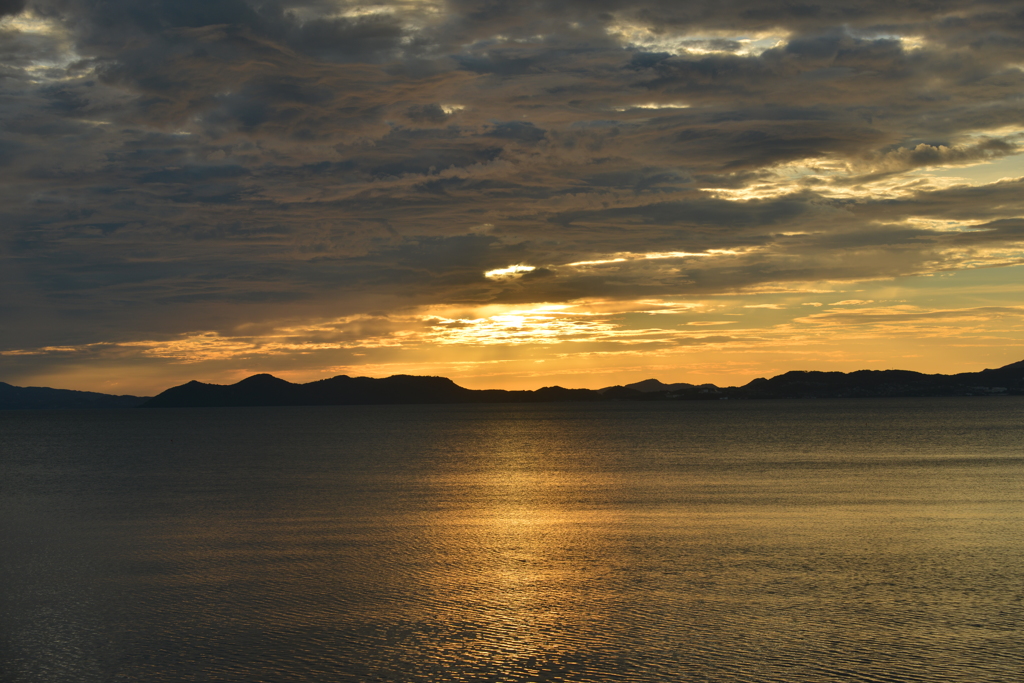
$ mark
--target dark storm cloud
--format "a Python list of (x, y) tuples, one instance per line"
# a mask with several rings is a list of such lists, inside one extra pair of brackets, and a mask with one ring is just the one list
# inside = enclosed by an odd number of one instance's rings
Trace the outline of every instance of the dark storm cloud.
[(951, 220), (996, 219), (1006, 216), (1017, 216), (1024, 212), (1024, 179), (1018, 178), (976, 187), (962, 186), (917, 193), (908, 197), (851, 203), (845, 207), (855, 216), (872, 220), (890, 219), (895, 220), (912, 216), (924, 216)]
[(641, 206), (564, 213), (551, 217), (552, 221), (568, 225), (578, 222), (593, 223), (611, 223), (616, 225), (643, 224), (716, 228), (732, 228), (761, 227), (775, 225), (798, 216), (808, 210), (807, 202), (798, 197), (767, 201), (756, 201), (739, 204), (730, 201), (700, 198), (689, 201), (663, 202), (646, 204)]
[(12, 139), (6, 139), (0, 138), (0, 165), (7, 165), (13, 162), (22, 152), (26, 148), (19, 141)]
[(433, 103), (429, 104), (412, 105), (405, 112), (406, 116), (411, 120), (417, 123), (422, 123), (427, 122), (435, 124), (445, 123), (449, 116), (439, 104)]
[(0, 0), (0, 17), (7, 15), (14, 15), (23, 11), (26, 4), (26, 0)]
[(969, 232), (959, 233), (953, 236), (952, 240), (960, 244), (983, 244), (989, 242), (1018, 242), (1024, 239), (1024, 219), (1007, 219), (994, 221), (973, 227)]
[[(316, 17), (301, 21), (292, 10), (316, 4), (308, 3), (254, 2), (244, 0), (155, 0), (147, 3), (128, 0), (36, 0), (34, 7), (45, 15), (57, 17), (71, 25), (82, 44), (93, 48), (108, 56), (114, 56), (123, 51), (136, 55), (152, 54), (153, 48), (171, 51), (180, 50), (205, 29), (218, 26), (231, 35), (240, 33), (284, 45), (319, 59), (332, 62), (362, 61), (376, 54), (378, 58), (394, 51), (405, 34), (395, 17), (384, 15), (348, 17)], [(203, 56), (213, 59), (231, 58), (230, 45), (218, 45)], [(141, 50), (136, 45), (141, 39), (154, 42)], [(322, 7), (329, 10), (329, 2)]]
[(844, 125), (838, 122), (830, 124), (810, 119), (796, 118), (788, 122), (762, 120), (698, 128), (685, 128), (677, 133), (669, 148), (679, 155), (721, 160), (720, 170), (728, 171), (757, 168), (789, 161), (822, 157), (829, 153), (854, 154), (868, 144), (884, 141), (882, 132), (865, 127)]
[(385, 16), (354, 19), (322, 19), (306, 22), (290, 29), (286, 37), (287, 42), (298, 49), (321, 59), (332, 61), (358, 61), (370, 55), (385, 55), (395, 50), (404, 35), (402, 27), (395, 19)]
[[(727, 291), (781, 281), (892, 276), (955, 260), (951, 250), (1020, 242), (1020, 181), (957, 188), (927, 184), (887, 192), (867, 187), (919, 170), (964, 166), (1018, 154), (1024, 5), (1014, 2), (917, 2), (795, 3), (578, 0), (524, 3), (490, 1), (363, 7), (354, 2), (223, 0), (36, 0), (26, 12), (18, 2), (0, 2), (0, 14), (37, 21), (48, 30), (0, 26), (0, 171), (4, 181), (0, 254), (7, 266), (5, 346), (51, 339), (59, 320), (76, 320), (58, 335), (65, 344), (159, 332), (217, 328), (289, 315), (329, 316), (391, 305), (461, 301), (553, 301), (586, 296), (648, 296)], [(750, 250), (722, 258), (631, 261), (592, 271), (566, 265), (622, 253), (715, 251)], [(946, 233), (894, 223), (924, 218), (985, 224)], [(488, 280), (482, 273), (520, 262), (538, 269), (507, 281)]]
[(538, 128), (531, 122), (510, 121), (496, 124), (492, 129), (487, 132), (487, 135), (494, 137), (521, 141), (519, 142), (534, 143), (544, 139), (546, 131)]

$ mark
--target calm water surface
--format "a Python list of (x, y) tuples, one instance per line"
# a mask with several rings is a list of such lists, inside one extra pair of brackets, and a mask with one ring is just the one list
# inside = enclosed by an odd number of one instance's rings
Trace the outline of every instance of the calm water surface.
[(0, 678), (4, 683), (386, 681), (400, 682), (675, 681), (1021, 681), (1024, 670), (1024, 399), (978, 398), (514, 406), (425, 406), (0, 412)]

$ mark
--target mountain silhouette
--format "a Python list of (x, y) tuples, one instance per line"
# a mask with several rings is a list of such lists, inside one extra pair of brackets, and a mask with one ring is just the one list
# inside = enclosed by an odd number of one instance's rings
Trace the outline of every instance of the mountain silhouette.
[(146, 402), (144, 407), (176, 407), (416, 404), (485, 403), (541, 403), (566, 401), (635, 400), (639, 401), (924, 396), (1010, 395), (1024, 394), (1024, 360), (1001, 368), (954, 375), (932, 375), (898, 370), (842, 372), (792, 371), (769, 379), (759, 378), (741, 387), (718, 387), (712, 384), (695, 385), (684, 383), (667, 384), (651, 379), (625, 386), (615, 386), (597, 390), (545, 387), (534, 391), (472, 390), (461, 387), (448, 378), (403, 375), (381, 378), (339, 376), (304, 384), (296, 384), (267, 374), (255, 375), (232, 385), (205, 384), (195, 381), (169, 389)]
[(742, 387), (745, 398), (792, 398), (925, 396), (1019, 395), (1024, 393), (1024, 360), (996, 369), (987, 369), (979, 372), (950, 375), (928, 375), (911, 371), (891, 370), (878, 371), (864, 370), (849, 373), (810, 371), (792, 371), (769, 379), (759, 378)]
[(0, 382), (0, 409), (179, 407), (423, 404), (498, 403), (540, 403), (618, 400), (643, 401), (808, 398), (839, 398), (1024, 395), (1024, 360), (999, 368), (952, 375), (929, 374), (900, 370), (863, 370), (852, 372), (792, 371), (770, 378), (758, 378), (741, 387), (718, 387), (712, 384), (663, 383), (655, 379), (595, 390), (551, 386), (533, 390), (470, 390), (444, 377), (402, 375), (380, 378), (339, 376), (303, 384), (293, 383), (269, 374), (257, 374), (230, 385), (207, 384), (196, 381), (173, 387), (152, 398), (36, 387), (19, 387)]
[(292, 383), (269, 375), (254, 375), (233, 385), (206, 384), (194, 381), (165, 391), (145, 403), (144, 407), (193, 407), (250, 406), (424, 404), (583, 401), (601, 399), (601, 395), (594, 390), (547, 387), (533, 391), (475, 390), (466, 389), (443, 377), (398, 375), (380, 379), (342, 376), (301, 384)]
[(675, 391), (692, 387), (695, 385), (684, 383), (665, 384), (654, 378), (626, 385), (624, 388), (631, 389), (645, 393), (663, 391)]
[(149, 398), (126, 395), (114, 395), (92, 392), (56, 389), (43, 387), (18, 387), (0, 381), (0, 409), (55, 409), (78, 408), (125, 408), (138, 407)]

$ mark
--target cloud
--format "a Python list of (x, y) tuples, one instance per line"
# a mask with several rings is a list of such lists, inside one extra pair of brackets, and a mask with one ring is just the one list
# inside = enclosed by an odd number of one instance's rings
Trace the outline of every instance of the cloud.
[(965, 165), (999, 158), (1007, 155), (1019, 153), (1019, 149), (1014, 145), (998, 139), (990, 139), (971, 145), (948, 146), (939, 144), (934, 145), (921, 143), (914, 147), (901, 147), (873, 155), (864, 162), (875, 172), (893, 172), (923, 167)]
[(520, 141), (526, 143), (536, 143), (545, 138), (545, 131), (538, 128), (531, 122), (524, 122), (512, 121), (497, 124), (487, 132), (487, 135), (494, 137)]
[[(234, 340), (236, 328), (358, 316), (430, 306), (523, 306), (598, 299), (616, 301), (745, 295), (1010, 267), (1024, 258), (1020, 106), (1022, 28), (1016, 8), (997, 2), (811, 4), (650, 0), (585, 2), (355, 2), (223, 0), (40, 0), (0, 5), (0, 246), (5, 334), (0, 347), (19, 350), (179, 339), (198, 330)], [(1007, 169), (1002, 181), (978, 180), (975, 169)], [(485, 275), (516, 265), (534, 267), (502, 278)], [(809, 302), (769, 302), (780, 313)]]
[(362, 61), (369, 55), (383, 56), (397, 50), (405, 32), (399, 21), (395, 17), (386, 15), (372, 15), (356, 18), (319, 18), (291, 26), (286, 39), (289, 44), (302, 51), (324, 60), (334, 62)]
[(16, 15), (23, 11), (26, 5), (26, 0), (0, 0), (0, 17), (8, 15)]
[(1009, 316), (1014, 317), (1024, 316), (1024, 306), (997, 306), (954, 309), (936, 309), (928, 310), (909, 305), (822, 312), (796, 319), (801, 323), (831, 326), (840, 324), (847, 325), (900, 325), (914, 323), (924, 323), (982, 321)]

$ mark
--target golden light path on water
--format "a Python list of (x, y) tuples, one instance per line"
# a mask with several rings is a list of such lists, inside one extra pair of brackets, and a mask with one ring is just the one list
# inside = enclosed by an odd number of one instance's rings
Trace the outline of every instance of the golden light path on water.
[(0, 499), (7, 548), (0, 569), (16, 591), (3, 594), (1, 649), (18, 683), (121, 681), (351, 681), (424, 682), (780, 681), (891, 680), (936, 683), (1002, 683), (1023, 665), (1018, 613), (1021, 572), (1020, 400), (1008, 398), (529, 406), (416, 406), (80, 412), (59, 421), (41, 411), (3, 414), (6, 483)]

